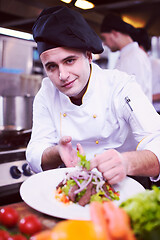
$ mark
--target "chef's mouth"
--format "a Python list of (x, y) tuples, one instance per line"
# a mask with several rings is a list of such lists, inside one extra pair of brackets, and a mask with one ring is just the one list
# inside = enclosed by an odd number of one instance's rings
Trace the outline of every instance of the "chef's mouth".
[(75, 79), (62, 85), (62, 87), (68, 87), (72, 85), (75, 81)]

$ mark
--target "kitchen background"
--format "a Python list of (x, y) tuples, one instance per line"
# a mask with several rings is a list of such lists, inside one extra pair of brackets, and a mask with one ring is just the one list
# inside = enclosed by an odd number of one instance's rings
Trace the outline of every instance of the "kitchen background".
[[(32, 27), (35, 20), (43, 8), (59, 5), (66, 5), (78, 11), (83, 15), (94, 30), (99, 34), (100, 25), (105, 14), (110, 11), (120, 14), (124, 20), (132, 24), (136, 27), (145, 27), (152, 38), (152, 48), (151, 55), (160, 58), (160, 0), (141, 0), (137, 1), (131, 0), (93, 0), (89, 2), (82, 0), (66, 0), (67, 2), (56, 0), (0, 0), (0, 205), (20, 201), (19, 188), (22, 182), (31, 175), (34, 174), (29, 168), (25, 159), (25, 150), (31, 134), (32, 120), (32, 106), (35, 95), (40, 88), (42, 79), (45, 75), (43, 68), (38, 56), (36, 45), (32, 38)], [(94, 55), (93, 60), (103, 68), (113, 68), (119, 53), (111, 53), (105, 46), (105, 51), (100, 55)], [(84, 10), (80, 6), (81, 2), (90, 4)], [(11, 29), (10, 33), (5, 31)], [(16, 29), (16, 33), (11, 31)]]

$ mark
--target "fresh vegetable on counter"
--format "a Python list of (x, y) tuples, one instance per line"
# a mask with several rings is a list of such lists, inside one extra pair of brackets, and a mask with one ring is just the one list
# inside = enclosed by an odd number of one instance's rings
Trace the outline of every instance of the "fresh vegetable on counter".
[(9, 232), (3, 229), (0, 229), (0, 240), (7, 240), (10, 236)]
[(91, 219), (95, 225), (95, 230), (97, 226), (101, 228), (102, 228), (105, 233), (105, 239), (108, 240), (122, 240), (120, 239), (127, 240), (136, 240), (136, 239), (131, 228), (130, 221), (128, 214), (122, 209), (116, 206), (113, 202), (109, 201), (102, 204), (98, 202), (92, 202), (90, 205), (90, 211)]
[(0, 223), (8, 227), (13, 227), (18, 223), (19, 217), (18, 213), (14, 208), (8, 207), (4, 207), (6, 208), (1, 208), (0, 211)]
[(130, 221), (129, 217), (125, 211), (116, 206), (113, 202), (107, 202), (103, 203), (97, 202), (92, 202), (90, 205), (90, 211), (91, 219), (90, 221), (76, 220), (64, 220), (56, 224), (54, 228), (49, 231), (43, 231), (33, 236), (32, 236), (30, 240), (83, 240), (136, 240), (136, 239), (130, 225)]
[(111, 237), (109, 231), (109, 227), (105, 217), (105, 213), (104, 209), (103, 204), (102, 204), (98, 202), (92, 202), (90, 205), (90, 211), (91, 221), (93, 222), (94, 226), (95, 235), (95, 239), (98, 239), (98, 237), (102, 232), (103, 236), (102, 234), (102, 239), (111, 240)]
[(18, 213), (15, 208), (9, 207), (2, 207), (0, 210), (0, 240), (26, 240), (31, 236), (41, 231), (42, 229), (42, 224), (36, 215), (28, 215), (22, 218), (21, 219)]
[[(139, 239), (146, 239), (144, 240), (150, 239), (154, 240), (155, 239), (160, 239), (160, 190), (158, 187), (154, 186), (152, 190), (146, 190), (145, 192), (136, 194), (136, 195), (122, 203), (120, 206), (122, 208), (127, 212), (130, 217), (131, 221), (131, 225), (134, 232), (138, 238)], [(153, 236), (154, 233), (154, 238)], [(150, 238), (148, 237), (151, 236)]]
[(42, 225), (40, 221), (36, 216), (32, 214), (33, 215), (29, 215), (21, 219), (19, 223), (19, 228), (20, 232), (25, 234), (32, 235), (36, 233), (41, 231), (42, 229)]

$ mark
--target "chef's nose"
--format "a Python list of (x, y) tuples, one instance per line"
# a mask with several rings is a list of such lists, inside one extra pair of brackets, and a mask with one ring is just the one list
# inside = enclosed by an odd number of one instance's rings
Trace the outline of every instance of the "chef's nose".
[(69, 76), (69, 72), (63, 67), (60, 67), (59, 70), (59, 78), (62, 82), (63, 81), (67, 80)]

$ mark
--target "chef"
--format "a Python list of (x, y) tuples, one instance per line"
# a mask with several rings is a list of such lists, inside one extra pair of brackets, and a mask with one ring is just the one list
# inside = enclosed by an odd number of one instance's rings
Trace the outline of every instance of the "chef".
[(115, 68), (121, 71), (123, 71), (129, 74), (134, 74), (138, 83), (139, 83), (143, 91), (152, 103), (152, 73), (151, 64), (149, 59), (142, 49), (140, 49), (138, 43), (133, 41), (137, 34), (135, 29), (132, 25), (127, 23), (128, 22), (123, 21), (119, 15), (111, 14), (107, 14), (104, 18), (101, 25), (101, 36), (103, 40), (104, 45), (106, 45), (113, 52), (119, 51), (119, 56), (115, 64)]
[(144, 176), (149, 177), (153, 181), (158, 181), (160, 172), (160, 153), (159, 149), (160, 143), (160, 118), (147, 98), (142, 92), (134, 77), (118, 70), (105, 70), (100, 68), (92, 62), (92, 53), (97, 54), (103, 51), (101, 40), (78, 12), (74, 11), (66, 7), (59, 6), (46, 9), (44, 9), (36, 21), (33, 28), (33, 35), (37, 44), (39, 55), (47, 75), (43, 80), (42, 85), (34, 100), (33, 111), (33, 122), (32, 135), (26, 151), (27, 160), (32, 168), (36, 173), (41, 171), (58, 167), (63, 163), (68, 167), (77, 165), (77, 149), (82, 154), (86, 154), (86, 159), (91, 161), (91, 169), (97, 167), (110, 184), (115, 184), (124, 179), (126, 175), (135, 176)]

